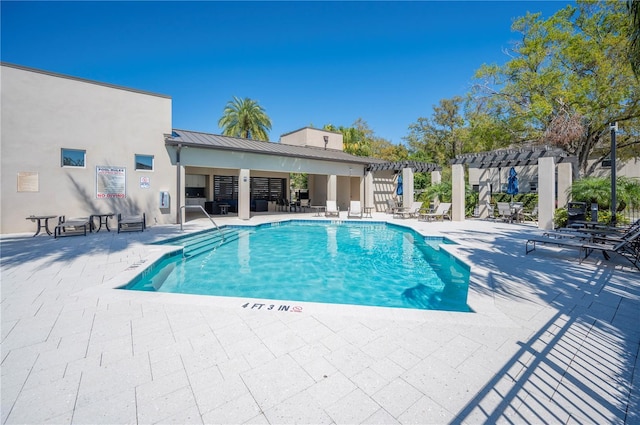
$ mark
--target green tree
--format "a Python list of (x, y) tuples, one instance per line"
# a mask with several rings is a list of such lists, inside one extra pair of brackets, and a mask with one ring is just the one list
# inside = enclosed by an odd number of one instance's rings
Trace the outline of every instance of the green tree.
[(371, 156), (375, 158), (383, 159), (388, 161), (395, 162), (401, 161), (409, 159), (409, 152), (405, 146), (401, 144), (394, 144), (384, 138), (376, 137), (374, 136), (371, 141)]
[(466, 137), (465, 121), (461, 113), (463, 102), (462, 97), (457, 96), (451, 99), (441, 99), (439, 105), (433, 107), (433, 115), (429, 118), (418, 118), (417, 122), (409, 125), (409, 135), (405, 139), (413, 151), (423, 160), (440, 164), (445, 164), (459, 154), (465, 151), (463, 141)]
[(627, 4), (628, 8), (630, 21), (629, 48), (629, 56), (632, 68), (636, 76), (640, 77), (640, 0), (628, 0)]
[(229, 101), (224, 108), (223, 115), (218, 122), (218, 126), (223, 129), (223, 134), (229, 136), (268, 141), (268, 133), (271, 129), (271, 121), (262, 107), (255, 101), (248, 98), (240, 99), (234, 96), (233, 100)]
[[(573, 183), (570, 189), (571, 197), (577, 201), (592, 203), (597, 203), (600, 209), (611, 209), (611, 179), (603, 177), (585, 177)], [(621, 211), (628, 207), (635, 209), (640, 209), (640, 180), (621, 176), (616, 178), (616, 199), (618, 204), (616, 210)]]
[(329, 123), (322, 128), (325, 130), (342, 133), (343, 137), (343, 151), (358, 156), (371, 156), (372, 150), (373, 131), (369, 127), (367, 123), (362, 118), (358, 118), (351, 127), (345, 127), (341, 126), (337, 127)]
[(521, 34), (521, 39), (510, 52), (511, 59), (503, 65), (485, 65), (475, 74), (480, 81), (473, 91), (473, 99), (481, 105), (481, 110), (501, 114), (493, 116), (512, 130), (514, 143), (527, 143), (554, 144), (577, 156), (580, 170), (587, 176), (594, 170), (586, 167), (595, 150), (600, 149), (603, 156), (607, 154), (608, 131), (609, 123), (616, 122), (626, 131), (617, 139), (620, 157), (630, 154), (624, 148), (633, 149), (640, 131), (640, 82), (635, 78), (628, 60), (628, 38), (630, 21), (624, 3), (616, 1), (578, 1), (576, 6), (570, 5), (543, 20), (540, 13), (529, 14), (516, 20), (511, 28)]

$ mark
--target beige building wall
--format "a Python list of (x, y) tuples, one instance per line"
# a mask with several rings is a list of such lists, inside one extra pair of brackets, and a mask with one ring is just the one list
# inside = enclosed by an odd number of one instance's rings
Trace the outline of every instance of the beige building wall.
[[(171, 132), (171, 98), (9, 65), (3, 64), (1, 68), (1, 196), (0, 233), (35, 232), (35, 224), (24, 218), (33, 215), (65, 215), (69, 217), (79, 217), (98, 212), (109, 212), (129, 214), (146, 212), (148, 224), (175, 222), (176, 213), (175, 167), (171, 165), (164, 143), (164, 134)], [(97, 199), (97, 169), (98, 165), (125, 168), (126, 182), (126, 197), (121, 199)], [(62, 167), (61, 162), (62, 148), (86, 151), (85, 167)], [(154, 156), (154, 171), (135, 171), (135, 154)], [(159, 209), (160, 191), (168, 191), (170, 195), (170, 208)], [(18, 187), (18, 173), (30, 173), (28, 187)]]
[[(640, 178), (640, 158), (633, 158), (623, 161), (617, 159), (616, 174), (618, 176), (623, 176), (631, 178)], [(599, 164), (597, 164), (594, 171), (593, 175), (599, 177), (611, 177), (611, 167), (603, 167)], [(597, 161), (588, 161), (588, 167), (590, 167)]]
[[(343, 134), (310, 127), (306, 127), (280, 136), (280, 143), (284, 144), (309, 147), (323, 148), (343, 151)], [(327, 142), (325, 146), (325, 135), (327, 138)]]

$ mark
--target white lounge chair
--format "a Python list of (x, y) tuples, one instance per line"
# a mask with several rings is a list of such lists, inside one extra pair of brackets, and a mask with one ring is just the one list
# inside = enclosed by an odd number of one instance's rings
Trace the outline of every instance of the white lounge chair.
[(498, 213), (498, 218), (503, 221), (508, 222), (512, 222), (513, 220), (513, 212), (512, 208), (510, 204), (506, 202), (499, 202), (497, 203)]
[(440, 203), (436, 208), (435, 212), (420, 212), (418, 219), (420, 220), (427, 221), (436, 220), (438, 219), (442, 221), (446, 218), (450, 220), (450, 215), (451, 203)]
[(387, 207), (385, 212), (389, 214), (393, 214), (395, 210), (399, 207), (396, 201), (392, 199), (387, 199), (386, 204), (387, 202)]
[(350, 201), (350, 206), (349, 206), (347, 218), (352, 218), (350, 217), (358, 218), (362, 218), (363, 214), (361, 206), (360, 201)]
[(326, 203), (325, 216), (335, 216), (339, 217), (339, 208), (337, 205), (336, 201), (334, 200), (331, 201), (327, 200)]
[(421, 200), (418, 202), (413, 202), (411, 207), (405, 208), (396, 212), (395, 215), (402, 218), (418, 218), (420, 214), (423, 209)]
[(524, 220), (532, 221), (537, 223), (538, 221), (538, 206), (536, 205), (531, 212), (524, 212), (522, 215)]

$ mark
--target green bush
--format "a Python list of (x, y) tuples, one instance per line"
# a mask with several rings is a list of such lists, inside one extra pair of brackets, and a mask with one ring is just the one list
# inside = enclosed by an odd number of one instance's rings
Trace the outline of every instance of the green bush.
[(568, 209), (566, 208), (559, 208), (555, 210), (554, 217), (554, 227), (557, 228), (566, 227), (568, 223)]

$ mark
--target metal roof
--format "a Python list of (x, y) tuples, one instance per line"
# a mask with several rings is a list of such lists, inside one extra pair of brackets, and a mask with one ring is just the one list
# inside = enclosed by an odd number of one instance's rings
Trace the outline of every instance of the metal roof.
[(359, 164), (364, 164), (367, 171), (374, 171), (387, 170), (400, 171), (404, 168), (411, 168), (416, 172), (423, 172), (440, 171), (441, 167), (435, 164), (424, 163), (415, 161), (390, 162), (385, 160), (375, 158), (355, 156), (339, 150), (300, 146), (219, 135), (178, 129), (174, 129), (172, 135), (165, 135), (165, 144), (173, 146), (179, 145), (209, 149), (235, 151), (280, 156)]
[(361, 164), (367, 165), (381, 163), (387, 163), (388, 161), (373, 158), (356, 156), (337, 150), (283, 144), (279, 143), (247, 139), (178, 129), (174, 129), (172, 135), (165, 135), (165, 144), (175, 146), (180, 145), (208, 149), (247, 152), (261, 154), (320, 160)]
[(449, 164), (463, 164), (467, 165), (471, 168), (495, 168), (515, 166), (533, 165), (538, 163), (538, 159), (542, 157), (554, 157), (557, 163), (566, 162), (577, 163), (577, 158), (559, 148), (546, 146), (533, 146), (531, 147), (516, 149), (505, 149), (487, 152), (473, 153), (457, 155), (455, 159), (451, 160)]

